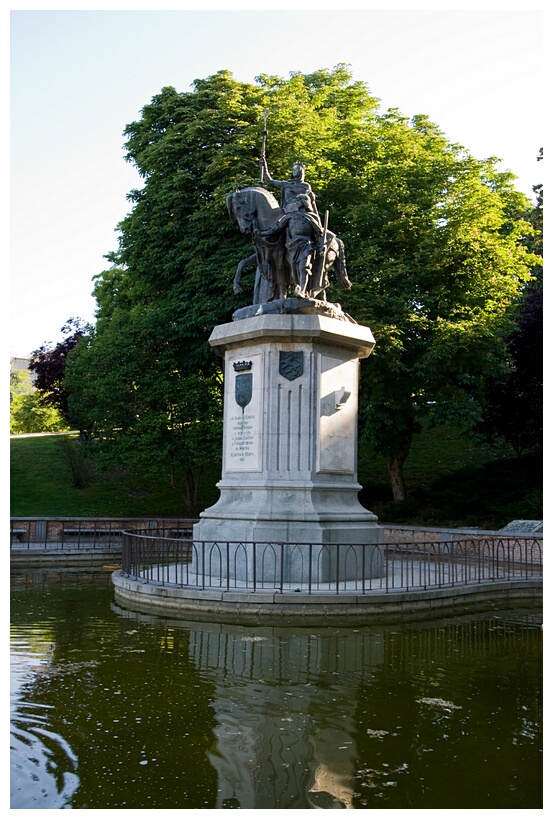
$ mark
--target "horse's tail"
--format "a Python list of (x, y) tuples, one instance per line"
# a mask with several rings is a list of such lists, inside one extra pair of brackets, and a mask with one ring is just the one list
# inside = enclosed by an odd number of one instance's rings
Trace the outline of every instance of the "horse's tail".
[(352, 286), (347, 274), (344, 244), (340, 238), (336, 237), (336, 241), (338, 245), (338, 253), (335, 262), (335, 271), (336, 277), (341, 286), (348, 290)]

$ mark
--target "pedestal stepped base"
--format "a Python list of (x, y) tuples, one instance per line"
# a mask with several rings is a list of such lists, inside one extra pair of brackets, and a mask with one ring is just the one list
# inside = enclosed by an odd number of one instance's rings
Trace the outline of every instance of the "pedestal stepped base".
[[(262, 314), (258, 315), (215, 327), (209, 343), (225, 357), (224, 433), (222, 478), (218, 485), (221, 495), (217, 503), (202, 513), (193, 533), (194, 541), (248, 543), (325, 544), (314, 551), (310, 577), (322, 581), (336, 579), (336, 552), (340, 551), (340, 578), (349, 579), (381, 575), (382, 569), (379, 552), (361, 547), (381, 542), (376, 516), (361, 506), (357, 497), (361, 487), (357, 482), (357, 407), (359, 358), (369, 356), (375, 344), (370, 328), (318, 314)], [(284, 553), (285, 580), (299, 583), (307, 581), (306, 552), (290, 546)], [(251, 574), (252, 548), (232, 547), (230, 563), (231, 576), (242, 579)], [(258, 580), (272, 573), (270, 552), (260, 547), (256, 554)], [(208, 565), (197, 566), (197, 570), (209, 570)]]

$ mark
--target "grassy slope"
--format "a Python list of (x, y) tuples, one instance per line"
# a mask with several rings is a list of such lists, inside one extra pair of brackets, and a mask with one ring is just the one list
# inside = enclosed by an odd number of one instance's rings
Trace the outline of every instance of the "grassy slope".
[[(509, 458), (508, 453), (479, 447), (452, 427), (443, 427), (416, 435), (411, 453), (405, 465), (405, 475), (409, 492), (408, 500), (400, 504), (393, 503), (384, 459), (376, 456), (367, 449), (361, 450), (359, 460), (359, 480), (363, 487), (360, 500), (384, 521), (436, 525), (463, 525), (490, 528), (501, 527), (514, 518), (541, 519), (541, 458), (529, 456), (520, 462)], [(91, 479), (88, 489), (73, 489), (71, 473), (61, 451), (59, 436), (11, 438), (11, 515), (16, 516), (194, 516), (217, 500), (218, 494), (215, 484), (220, 478), (220, 464), (211, 465), (202, 482), (198, 509), (183, 510), (179, 497), (166, 481), (151, 482), (136, 474), (116, 472), (98, 475), (90, 463)]]
[(414, 437), (412, 449), (404, 467), (404, 471), (409, 497), (402, 503), (393, 503), (385, 461), (366, 450), (360, 453), (359, 480), (363, 487), (360, 497), (362, 503), (376, 513), (382, 521), (434, 525), (466, 526), (492, 529), (500, 528), (514, 519), (542, 519), (542, 467), (541, 452), (518, 460), (512, 456), (512, 450), (479, 446), (469, 437), (450, 425), (424, 431)]
[(200, 493), (200, 510), (183, 511), (179, 496), (170, 486), (168, 480), (156, 482), (149, 481), (136, 474), (119, 472), (97, 473), (92, 462), (88, 461), (90, 472), (90, 482), (86, 489), (73, 489), (71, 471), (63, 456), (59, 440), (61, 436), (47, 435), (38, 437), (17, 437), (11, 439), (11, 516), (103, 516), (107, 517), (142, 516), (196, 516), (201, 510), (216, 501), (218, 493), (213, 483), (221, 476), (210, 475), (203, 481), (204, 491)]

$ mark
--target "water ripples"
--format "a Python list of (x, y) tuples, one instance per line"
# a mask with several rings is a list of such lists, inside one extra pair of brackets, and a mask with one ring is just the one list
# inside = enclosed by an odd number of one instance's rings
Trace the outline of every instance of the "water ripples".
[(49, 673), (52, 644), (40, 638), (40, 627), (28, 625), (12, 634), (11, 677), (10, 740), (11, 762), (11, 808), (38, 808), (55, 809), (70, 807), (72, 798), (79, 785), (77, 756), (65, 738), (52, 729), (52, 718), (55, 707), (38, 702), (28, 696), (38, 675)]
[(12, 808), (133, 809), (278, 808), (527, 808), (539, 805), (541, 714), (541, 627), (537, 618), (489, 616), (446, 619), (438, 623), (381, 629), (373, 627), (306, 629), (187, 624), (119, 611), (101, 589), (16, 592), (12, 599)]

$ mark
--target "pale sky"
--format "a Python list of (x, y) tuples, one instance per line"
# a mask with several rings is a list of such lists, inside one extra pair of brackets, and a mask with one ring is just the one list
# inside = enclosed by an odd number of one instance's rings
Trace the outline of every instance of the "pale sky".
[(387, 11), (371, 9), (368, 3), (338, 5), (342, 12), (314, 2), (297, 11), (298, 4), (279, 2), (280, 12), (205, 1), (201, 11), (184, 7), (166, 11), (110, 10), (80, 11), (75, 3), (67, 11), (42, 11), (27, 2), (25, 10), (11, 11), (11, 298), (10, 355), (26, 356), (45, 341), (59, 341), (61, 327), (71, 315), (93, 321), (92, 277), (108, 267), (103, 255), (117, 247), (116, 225), (130, 209), (125, 194), (140, 183), (136, 171), (123, 160), (123, 130), (164, 86), (172, 85), (180, 92), (190, 91), (192, 81), (228, 68), (239, 81), (253, 82), (256, 75), (267, 73), (288, 77), (291, 71), (307, 72), (349, 63), (355, 79), (365, 81), (384, 109), (396, 106), (404, 115), (427, 114), (451, 141), (460, 143), (479, 159), (494, 155), (518, 177), (517, 187), (533, 200), (532, 186), (543, 181), (543, 164), (535, 160), (543, 141), (543, 113), (547, 105), (542, 62), (542, 13), (539, 7), (522, 10), (503, 8), (448, 10), (444, 4), (428, 4), (429, 10), (405, 10), (410, 4), (387, 4)]

